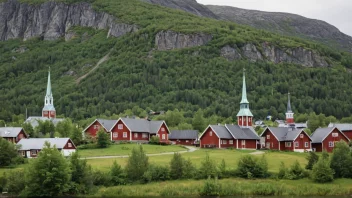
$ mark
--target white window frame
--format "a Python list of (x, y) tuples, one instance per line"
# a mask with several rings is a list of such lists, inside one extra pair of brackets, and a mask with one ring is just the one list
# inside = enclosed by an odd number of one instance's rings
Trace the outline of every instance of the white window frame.
[(241, 142), (242, 146), (245, 146), (246, 144), (246, 140), (242, 140)]
[(134, 138), (138, 138), (138, 133), (134, 133)]
[(118, 132), (113, 132), (113, 138), (118, 138)]
[(233, 145), (233, 140), (229, 140), (229, 144), (232, 145)]
[(72, 143), (68, 143), (68, 147), (71, 148), (72, 147)]
[(128, 136), (127, 132), (123, 132), (123, 138), (127, 138)]
[(334, 141), (329, 141), (329, 147), (332, 148), (334, 147)]
[(148, 136), (148, 134), (146, 133), (142, 133), (142, 138), (147, 138)]
[(292, 147), (292, 143), (290, 142), (285, 142), (285, 147)]
[(162, 139), (165, 140), (166, 139), (166, 135), (164, 134), (162, 134)]
[(209, 136), (212, 136), (213, 132), (211, 130), (209, 133)]
[(299, 142), (295, 142), (295, 148), (299, 147)]
[(164, 132), (165, 130), (164, 126), (163, 128), (162, 126), (161, 131)]
[(303, 138), (304, 136), (304, 134), (300, 134), (300, 138)]
[(270, 135), (266, 135), (268, 136), (265, 138), (270, 139)]
[(31, 155), (37, 155), (38, 151), (37, 153), (37, 150), (31, 150)]
[(186, 143), (190, 142), (188, 141), (190, 140), (186, 140)]
[(118, 129), (123, 129), (123, 124), (118, 124)]
[(227, 140), (223, 140), (223, 144), (227, 144)]
[(305, 148), (308, 148), (309, 146), (309, 142), (305, 142)]
[(338, 137), (338, 133), (332, 133), (332, 137)]

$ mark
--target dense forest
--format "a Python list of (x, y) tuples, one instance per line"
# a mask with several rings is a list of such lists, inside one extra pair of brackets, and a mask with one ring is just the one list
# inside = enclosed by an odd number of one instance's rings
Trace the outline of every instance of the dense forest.
[[(183, 12), (141, 2), (137, 0), (90, 0), (96, 10), (107, 12), (116, 16), (122, 21), (139, 26), (140, 31), (118, 38), (106, 37), (108, 31), (77, 27), (72, 28), (77, 37), (67, 42), (64, 38), (54, 41), (44, 41), (39, 38), (23, 41), (14, 39), (0, 43), (0, 120), (11, 121), (13, 115), (25, 114), (26, 108), (29, 116), (40, 115), (43, 105), (47, 79), (47, 73), (50, 66), (55, 107), (58, 114), (72, 119), (76, 121), (100, 115), (110, 116), (137, 107), (145, 110), (164, 111), (177, 109), (189, 112), (185, 115), (191, 117), (201, 108), (206, 118), (216, 115), (226, 118), (235, 117), (239, 109), (242, 83), (242, 69), (246, 68), (246, 76), (248, 97), (255, 119), (262, 119), (269, 114), (276, 118), (284, 118), (287, 100), (287, 92), (291, 93), (293, 111), (297, 113), (311, 113), (331, 115), (337, 118), (349, 117), (352, 112), (352, 76), (351, 72), (352, 64), (351, 54), (334, 50), (315, 42), (292, 37), (287, 37), (228, 22), (202, 18)], [(258, 44), (265, 41), (273, 43), (279, 46), (290, 47), (302, 47), (315, 50), (324, 55), (332, 66), (325, 68), (311, 68), (285, 63), (275, 64), (267, 62), (229, 61), (220, 56), (220, 48), (228, 43), (240, 46), (247, 42)], [(155, 51), (155, 34), (162, 30), (169, 29), (185, 33), (198, 32), (206, 32), (213, 35), (212, 41), (204, 46), (172, 51)], [(76, 80), (91, 70), (101, 58), (108, 54), (110, 58), (78, 84)], [(67, 3), (79, 2), (75, 0)]]

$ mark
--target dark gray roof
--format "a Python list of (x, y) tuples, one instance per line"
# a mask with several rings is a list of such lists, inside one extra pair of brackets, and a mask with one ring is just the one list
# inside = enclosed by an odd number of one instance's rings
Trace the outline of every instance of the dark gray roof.
[(20, 127), (0, 127), (0, 137), (17, 137), (20, 132), (21, 132), (22, 128)]
[(268, 128), (279, 141), (294, 141), (297, 136), (304, 130), (300, 129), (295, 129), (283, 127), (268, 127)]
[(233, 139), (232, 135), (230, 133), (226, 128), (225, 126), (217, 125), (210, 125), (210, 126), (219, 137), (219, 138), (224, 139)]
[(44, 147), (44, 143), (47, 141), (53, 146), (55, 145), (57, 149), (63, 149), (66, 144), (69, 140), (69, 138), (33, 138), (29, 139), (21, 139), (17, 144), (17, 145), (21, 145), (21, 148), (18, 150), (40, 150)]
[(237, 139), (244, 139), (244, 140), (248, 139), (252, 139), (259, 140), (260, 139), (258, 135), (256, 133), (252, 127), (248, 128), (242, 128), (239, 126), (238, 125), (226, 124), (225, 126), (232, 135), (233, 136)]
[(170, 136), (169, 134), (169, 139), (193, 139), (197, 140), (198, 138), (198, 130), (172, 130)]
[(46, 117), (35, 116), (31, 116), (30, 118), (29, 116), (25, 122), (31, 124), (33, 128), (37, 127), (39, 125), (38, 121), (45, 121), (50, 120), (54, 125), (55, 126), (60, 122), (64, 120), (63, 118), (50, 118), (50, 119)]
[(101, 119), (97, 119), (97, 120), (107, 131), (111, 131), (112, 127), (115, 125), (118, 120), (113, 120)]
[(351, 131), (352, 129), (352, 124), (342, 123), (330, 123), (328, 127), (336, 127), (341, 131)]
[(125, 118), (121, 118), (121, 119), (127, 126), (132, 132), (148, 132), (152, 134), (156, 134), (164, 121), (151, 121), (144, 119), (139, 119)]
[(327, 127), (325, 128), (320, 128), (316, 129), (314, 133), (311, 135), (312, 143), (321, 143), (326, 137), (335, 127)]

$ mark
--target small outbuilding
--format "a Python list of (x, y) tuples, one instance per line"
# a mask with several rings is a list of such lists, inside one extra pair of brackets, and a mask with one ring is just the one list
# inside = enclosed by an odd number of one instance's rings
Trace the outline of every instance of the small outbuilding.
[(169, 140), (176, 144), (181, 145), (194, 145), (197, 143), (198, 139), (198, 130), (172, 130), (169, 136)]
[(328, 152), (332, 152), (335, 146), (335, 143), (340, 141), (344, 141), (348, 143), (350, 141), (348, 137), (336, 127), (327, 127), (325, 128), (319, 128), (315, 130), (315, 132), (311, 135), (313, 152), (314, 151), (318, 152), (322, 152), (324, 150)]
[(23, 129), (24, 128), (18, 127), (0, 127), (0, 137), (1, 137), (13, 143), (17, 143), (18, 142), (22, 139), (24, 138), (28, 138), (28, 136)]

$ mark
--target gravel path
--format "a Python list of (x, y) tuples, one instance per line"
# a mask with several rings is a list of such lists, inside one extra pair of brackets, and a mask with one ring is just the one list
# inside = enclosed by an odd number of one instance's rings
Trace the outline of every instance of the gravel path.
[(266, 152), (260, 151), (256, 151), (252, 153), (249, 154), (254, 155), (261, 155), (265, 153)]

